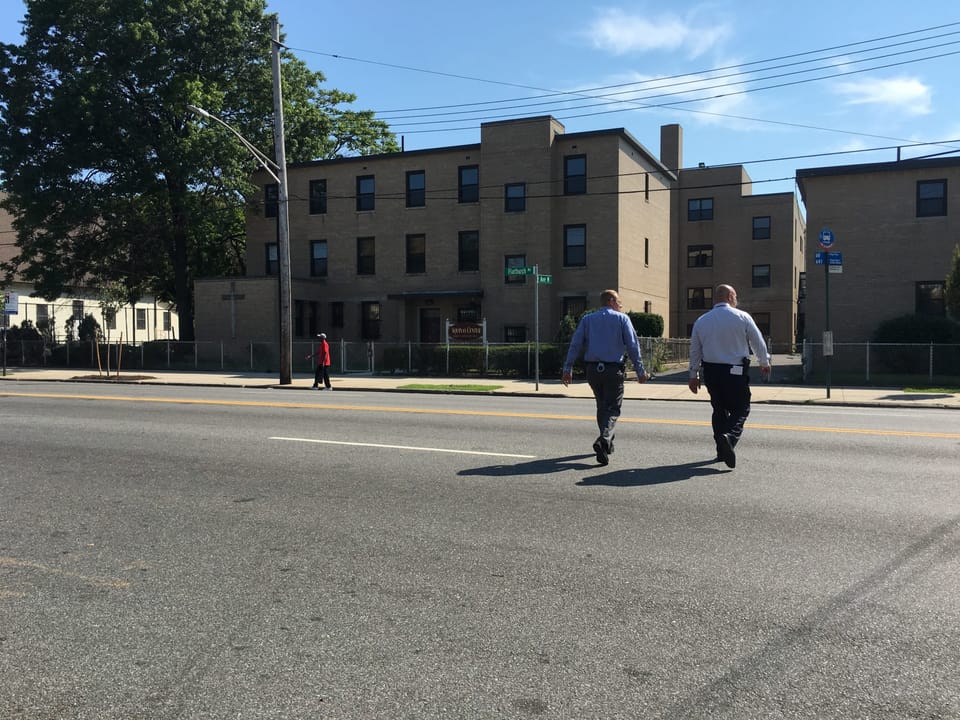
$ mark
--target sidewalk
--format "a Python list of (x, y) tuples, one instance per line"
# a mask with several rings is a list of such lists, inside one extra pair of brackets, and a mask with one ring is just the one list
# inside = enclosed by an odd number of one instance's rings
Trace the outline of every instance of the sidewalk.
[[(7, 373), (0, 381), (10, 381), (0, 387), (0, 393), (13, 391), (12, 385), (18, 381), (89, 382), (152, 385), (190, 385), (271, 388), (312, 394), (312, 373), (295, 375), (290, 385), (280, 385), (277, 374), (233, 372), (121, 371), (119, 379), (80, 369), (63, 369), (7, 368)], [(960, 393), (908, 393), (899, 388), (832, 387), (829, 399), (823, 386), (774, 383), (755, 382), (751, 384), (753, 403), (902, 407), (947, 408), (960, 410)], [(405, 385), (474, 385), (489, 386), (496, 389), (484, 394), (592, 398), (589, 386), (580, 380), (565, 388), (557, 378), (542, 380), (538, 386), (531, 380), (488, 378), (430, 378), (399, 376), (346, 375), (332, 377), (333, 391), (426, 392), (422, 390), (406, 390)], [(678, 400), (707, 402), (709, 398), (704, 387), (696, 396), (690, 392), (682, 373), (676, 373), (644, 383), (628, 382), (625, 387), (625, 400)]]

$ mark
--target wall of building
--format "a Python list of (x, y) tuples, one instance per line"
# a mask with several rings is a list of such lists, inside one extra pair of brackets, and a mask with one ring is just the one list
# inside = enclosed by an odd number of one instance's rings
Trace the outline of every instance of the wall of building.
[[(937, 161), (907, 161), (876, 166), (846, 166), (841, 170), (825, 168), (799, 171), (807, 214), (806, 264), (807, 268), (806, 337), (819, 343), (827, 322), (826, 282), (825, 269), (814, 262), (814, 253), (822, 249), (817, 242), (821, 229), (832, 229), (836, 241), (830, 251), (842, 253), (843, 273), (829, 275), (829, 314), (835, 342), (867, 342), (881, 321), (916, 312), (916, 282), (943, 281), (949, 271), (953, 249), (960, 239), (960, 160), (954, 158)], [(947, 180), (947, 216), (917, 217), (917, 184), (920, 180)]]
[[(742, 166), (714, 168), (699, 168), (680, 171), (680, 182), (675, 263), (676, 283), (674, 335), (688, 336), (695, 319), (713, 305), (707, 297), (702, 309), (688, 307), (688, 290), (695, 288), (712, 291), (718, 284), (730, 284), (737, 289), (740, 307), (754, 315), (762, 326), (769, 320), (768, 334), (776, 348), (786, 349), (794, 343), (796, 335), (799, 270), (802, 266), (803, 222), (794, 193), (752, 194), (752, 181)], [(690, 220), (688, 200), (712, 200), (712, 219)], [(691, 267), (688, 260), (690, 249), (695, 246), (712, 247), (712, 264)], [(769, 287), (754, 287), (754, 267), (769, 266)], [(769, 238), (754, 238), (754, 218), (769, 218)]]
[[(420, 313), (456, 321), (459, 311), (479, 304), (491, 341), (505, 341), (509, 327), (534, 338), (534, 278), (521, 283), (505, 282), (505, 256), (519, 255), (553, 281), (539, 286), (540, 340), (552, 340), (558, 331), (565, 300), (585, 297), (588, 307), (596, 307), (603, 288), (620, 288), (627, 310), (643, 311), (646, 301), (666, 315), (668, 301), (669, 192), (670, 179), (656, 160), (623, 130), (568, 134), (553, 117), (483, 124), (480, 144), (396, 154), (292, 165), (288, 170), (292, 283), (294, 304), (317, 310), (322, 320), (316, 325), (333, 338), (360, 339), (360, 308), (363, 301), (381, 303), (381, 341), (421, 341)], [(235, 278), (233, 294), (224, 279), (197, 283), (197, 337), (220, 339), (226, 330), (263, 337), (264, 321), (275, 327), (275, 280), (266, 278), (265, 245), (276, 242), (277, 224), (258, 208), (248, 216), (247, 278)], [(564, 267), (564, 227), (577, 224), (586, 226), (586, 265)], [(583, 195), (564, 195), (564, 159), (574, 154), (587, 157), (587, 192)], [(463, 230), (480, 232), (480, 270), (460, 271), (458, 237)], [(480, 200), (474, 203), (458, 203), (458, 168), (471, 165), (480, 167)], [(406, 273), (406, 235), (423, 234), (426, 238), (426, 272)], [(405, 207), (406, 173), (423, 170), (427, 186), (425, 207)], [(376, 274), (357, 275), (356, 241), (363, 236), (375, 237)], [(356, 211), (356, 178), (361, 175), (375, 175), (375, 210)], [(310, 277), (310, 245), (315, 239), (328, 242), (328, 276)], [(523, 212), (504, 212), (504, 186), (509, 183), (526, 183), (526, 205)], [(310, 180), (327, 182), (327, 213), (310, 215), (308, 204)], [(343, 328), (330, 325), (331, 303), (343, 303)], [(650, 238), (650, 267), (643, 267), (644, 238)], [(649, 173), (652, 192), (645, 198), (637, 193)], [(257, 308), (248, 299), (260, 297)], [(257, 182), (270, 182), (262, 173)], [(300, 330), (309, 335), (308, 322)], [(239, 301), (234, 293), (249, 297)]]

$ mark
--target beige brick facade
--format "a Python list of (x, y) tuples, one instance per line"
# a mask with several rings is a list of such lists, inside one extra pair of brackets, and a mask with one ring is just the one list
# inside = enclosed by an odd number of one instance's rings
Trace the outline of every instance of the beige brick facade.
[[(820, 343), (827, 321), (827, 285), (829, 281), (829, 319), (835, 342), (867, 342), (881, 321), (925, 310), (918, 297), (918, 284), (942, 284), (949, 272), (953, 249), (960, 239), (957, 210), (960, 206), (960, 158), (933, 158), (884, 163), (805, 169), (798, 171), (798, 182), (808, 212), (806, 326), (806, 338)], [(822, 250), (818, 241), (822, 229), (830, 228), (836, 241), (830, 251), (842, 253), (842, 273), (826, 275), (825, 266), (815, 265), (814, 253)], [(944, 188), (942, 213), (928, 215), (920, 206), (918, 183), (935, 190)]]
[[(793, 192), (753, 195), (751, 179), (742, 166), (682, 170), (679, 177), (677, 235), (675, 263), (677, 277), (673, 325), (681, 336), (688, 337), (696, 318), (711, 306), (712, 289), (722, 283), (733, 285), (737, 289), (740, 307), (752, 314), (777, 351), (784, 352), (794, 343), (797, 335), (799, 282), (803, 263), (804, 224)], [(703, 296), (703, 308), (696, 307), (701, 291)]]
[[(569, 134), (552, 116), (482, 124), (480, 144), (291, 165), (288, 170), (291, 266), (295, 337), (308, 337), (323, 330), (334, 340), (442, 341), (442, 322), (475, 316), (485, 318), (489, 342), (534, 338), (534, 278), (507, 283), (504, 272), (507, 256), (552, 278), (552, 283), (539, 285), (539, 336), (544, 342), (555, 338), (564, 311), (598, 306), (602, 289), (618, 288), (627, 310), (663, 315), (666, 336), (683, 336), (699, 312), (686, 312), (686, 288), (690, 282), (734, 282), (749, 308), (769, 313), (776, 342), (792, 343), (796, 311), (796, 269), (803, 258), (793, 246), (800, 218), (792, 194), (750, 196), (748, 179), (740, 168), (680, 172), (682, 132), (679, 126), (664, 126), (660, 160), (622, 128)], [(262, 205), (248, 213), (247, 277), (202, 280), (197, 283), (196, 308), (197, 338), (209, 340), (239, 338), (276, 339), (277, 279), (267, 273), (266, 247), (276, 242), (276, 218), (264, 217)], [(695, 197), (698, 183), (725, 183), (732, 177), (735, 184), (710, 190), (716, 198), (717, 220), (686, 227), (686, 197)], [(707, 273), (687, 271), (685, 245), (702, 241), (715, 244), (718, 264)], [(477, 270), (460, 267), (459, 236), (468, 231), (480, 236)], [(460, 167), (478, 167), (480, 195), (476, 201), (459, 201)], [(423, 271), (407, 272), (407, 236), (423, 236), (426, 256)], [(751, 213), (771, 216), (776, 240), (760, 243), (750, 238)], [(424, 207), (407, 207), (406, 184), (410, 172), (422, 172), (425, 179)], [(753, 295), (749, 290), (753, 262), (769, 263), (774, 284)], [(372, 176), (375, 187), (374, 210), (357, 210), (358, 177)], [(358, 273), (358, 238), (373, 238), (373, 273)], [(310, 213), (310, 181), (326, 182), (326, 213)], [(583, 170), (584, 193), (565, 191), (567, 159)], [(311, 244), (326, 241), (326, 276), (311, 273)], [(523, 185), (524, 210), (506, 211), (505, 187)], [(379, 327), (365, 326), (361, 314), (372, 306), (379, 308)], [(255, 180), (262, 184), (270, 182), (262, 172)], [(564, 256), (568, 237), (572, 254)]]

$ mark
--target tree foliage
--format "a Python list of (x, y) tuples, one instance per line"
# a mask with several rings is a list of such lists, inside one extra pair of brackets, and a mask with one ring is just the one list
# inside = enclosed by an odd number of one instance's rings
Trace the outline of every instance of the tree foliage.
[(949, 317), (956, 322), (960, 322), (960, 243), (954, 247), (951, 269), (945, 280), (945, 298), (946, 310)]
[[(267, 155), (273, 154), (273, 110), (270, 19), (263, 0), (27, 0), (22, 44), (0, 46), (0, 165), (6, 197), (2, 205), (13, 215), (19, 251), (13, 263), (43, 297), (52, 299), (79, 285), (122, 283), (131, 302), (148, 292), (175, 303), (180, 319), (180, 338), (193, 339), (193, 282), (196, 277), (236, 273), (242, 269), (245, 198), (258, 191), (248, 183), (257, 162), (227, 131), (201, 125), (185, 106), (195, 104), (222, 118)], [(287, 162), (399, 149), (387, 126), (368, 113), (344, 109), (356, 96), (321, 86), (325, 79), (285, 51), (282, 71)]]

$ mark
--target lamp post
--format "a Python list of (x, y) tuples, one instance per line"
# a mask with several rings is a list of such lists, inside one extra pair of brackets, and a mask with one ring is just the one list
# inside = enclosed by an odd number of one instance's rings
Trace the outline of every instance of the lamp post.
[(279, 381), (280, 385), (291, 384), (292, 380), (291, 284), (291, 277), (289, 244), (288, 199), (285, 163), (282, 147), (282, 117), (276, 133), (281, 139), (278, 149), (279, 163), (272, 160), (254, 146), (236, 130), (224, 121), (202, 108), (192, 105), (187, 105), (188, 109), (207, 120), (211, 120), (229, 130), (245, 148), (249, 151), (268, 174), (278, 184), (278, 259), (280, 318), (280, 357)]

